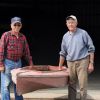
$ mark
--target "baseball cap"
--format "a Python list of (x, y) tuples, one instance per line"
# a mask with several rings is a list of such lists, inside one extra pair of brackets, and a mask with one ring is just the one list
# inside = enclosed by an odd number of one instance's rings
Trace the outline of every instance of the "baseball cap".
[(11, 19), (11, 24), (20, 23), (21, 23), (21, 18), (19, 17), (14, 17), (12, 18)]
[(76, 16), (72, 15), (69, 16), (65, 19), (68, 20), (71, 18), (72, 18), (72, 19), (77, 21), (77, 20)]

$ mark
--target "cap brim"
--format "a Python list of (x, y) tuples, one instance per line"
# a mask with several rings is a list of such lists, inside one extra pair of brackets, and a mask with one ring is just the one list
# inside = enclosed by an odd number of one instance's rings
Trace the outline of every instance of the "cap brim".
[(74, 20), (76, 20), (76, 19), (70, 16), (69, 16), (65, 19), (69, 20), (70, 18)]
[(10, 24), (20, 23), (21, 25), (21, 22), (19, 21), (15, 21)]

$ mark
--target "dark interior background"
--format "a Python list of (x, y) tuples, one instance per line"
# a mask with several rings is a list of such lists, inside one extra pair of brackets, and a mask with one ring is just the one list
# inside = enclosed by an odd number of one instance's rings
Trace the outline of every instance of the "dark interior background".
[(95, 57), (95, 72), (99, 72), (100, 68), (99, 59), (100, 51), (99, 47), (100, 39), (100, 0), (0, 0), (0, 36), (1, 36), (3, 32), (8, 31), (10, 28), (10, 19), (15, 16), (18, 16), (22, 18), (23, 26), (22, 30), (21, 30), (25, 35), (27, 38), (30, 48), (33, 59), (34, 64), (41, 65), (58, 65), (59, 58), (59, 54), (62, 37), (63, 35), (67, 30), (65, 23), (65, 17), (71, 14), (76, 15), (78, 19), (78, 27), (82, 28), (88, 31), (89, 34), (93, 40), (94, 44), (96, 48)]

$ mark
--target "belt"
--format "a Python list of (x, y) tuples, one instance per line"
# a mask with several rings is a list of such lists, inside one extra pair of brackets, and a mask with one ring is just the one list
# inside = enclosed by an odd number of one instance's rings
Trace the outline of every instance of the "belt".
[(17, 62), (21, 59), (16, 59), (6, 58), (6, 59), (16, 62)]

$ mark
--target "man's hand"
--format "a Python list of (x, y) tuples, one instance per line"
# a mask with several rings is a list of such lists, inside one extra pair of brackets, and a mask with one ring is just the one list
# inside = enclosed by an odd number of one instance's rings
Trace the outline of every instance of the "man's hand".
[(5, 69), (4, 66), (0, 66), (0, 72), (4, 72)]
[(27, 69), (32, 70), (33, 69), (33, 65), (31, 65), (27, 67), (29, 68)]
[(58, 70), (62, 70), (62, 66), (59, 66)]
[(90, 63), (88, 67), (88, 73), (90, 73), (94, 71), (94, 67), (93, 63)]

